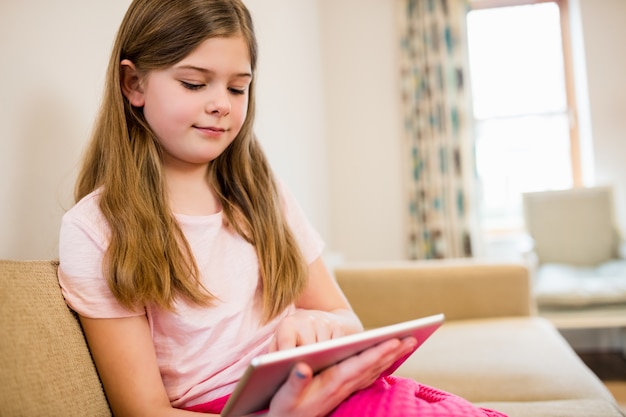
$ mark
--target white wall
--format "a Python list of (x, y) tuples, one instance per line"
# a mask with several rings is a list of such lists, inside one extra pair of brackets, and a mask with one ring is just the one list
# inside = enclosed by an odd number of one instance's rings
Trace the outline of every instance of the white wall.
[(324, 106), (324, 88), (322, 74), (320, 25), (316, 0), (245, 0), (254, 20), (260, 50), (257, 91), (257, 116), (256, 131), (275, 171), (288, 185), (312, 223), (328, 243), (327, 250), (331, 250), (330, 243), (331, 238), (329, 214), (329, 173)]
[(399, 85), (396, 53), (395, 2), (375, 0), (320, 0), (327, 116), (330, 166), (331, 223), (333, 248), (349, 261), (372, 260), (392, 260), (405, 258), (404, 213), (404, 199), (402, 195), (401, 120), (399, 108)]
[(580, 13), (584, 46), (590, 117), (591, 138), (593, 145), (593, 160), (595, 181), (600, 184), (612, 184), (615, 189), (615, 198), (617, 219), (622, 232), (626, 233), (626, 85), (624, 78), (626, 74), (626, 26), (623, 21), (626, 16), (626, 0), (577, 0)]
[(96, 3), (79, 0), (0, 1), (0, 52), (3, 61), (0, 70), (0, 124), (2, 130), (0, 148), (0, 258), (28, 259), (56, 257), (58, 229), (62, 213), (71, 205), (76, 166), (99, 102), (101, 86), (113, 36), (129, 2), (125, 0), (109, 0)]
[[(0, 124), (3, 128), (0, 147), (0, 258), (27, 259), (57, 257), (58, 231), (61, 216), (72, 203), (72, 191), (80, 156), (88, 139), (93, 120), (96, 115), (111, 44), (130, 0), (105, 0), (95, 1), (73, 0), (0, 1), (0, 52), (4, 58), (0, 70)], [(247, 0), (256, 21), (260, 50), (257, 132), (275, 169), (291, 188), (315, 227), (329, 241), (328, 168), (324, 118), (319, 25), (316, 0)]]

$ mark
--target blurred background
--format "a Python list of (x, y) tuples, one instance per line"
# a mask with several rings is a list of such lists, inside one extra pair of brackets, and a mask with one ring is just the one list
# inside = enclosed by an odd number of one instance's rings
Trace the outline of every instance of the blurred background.
[[(402, 22), (410, 0), (246, 0), (254, 16), (260, 48), (257, 132), (276, 172), (287, 182), (315, 227), (325, 237), (329, 259), (352, 261), (400, 260), (419, 256), (410, 250), (410, 161), (407, 155), (405, 108), (402, 98)], [(626, 116), (626, 83), (622, 82), (626, 61), (625, 28), (626, 4), (623, 0), (579, 0), (539, 2), (536, 6), (489, 9), (501, 1), (478, 0), (468, 4), (474, 9), (464, 17), (467, 31), (457, 41), (468, 45), (466, 82), (472, 109), (465, 124), (473, 130), (466, 146), (473, 188), (464, 201), (473, 256), (515, 259), (523, 231), (522, 192), (566, 188), (578, 185), (610, 184), (614, 188), (616, 220), (621, 229), (626, 225)], [(78, 164), (99, 105), (104, 74), (113, 38), (129, 1), (32, 0), (0, 2), (0, 49), (4, 61), (0, 69), (0, 123), (4, 128), (0, 144), (0, 257), (17, 259), (56, 258), (60, 217), (72, 204), (72, 190)], [(559, 7), (565, 4), (567, 13), (564, 21)]]

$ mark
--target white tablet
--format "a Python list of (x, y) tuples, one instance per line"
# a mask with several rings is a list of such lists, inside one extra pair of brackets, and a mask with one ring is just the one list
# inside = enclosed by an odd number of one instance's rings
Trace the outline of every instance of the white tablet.
[[(221, 417), (239, 417), (267, 409), (274, 394), (286, 380), (294, 365), (299, 362), (306, 362), (317, 373), (326, 368), (377, 344), (392, 338), (403, 338), (412, 336), (417, 339), (417, 349), (444, 322), (444, 314), (439, 314), (418, 319), (378, 328), (322, 342), (261, 355), (253, 359), (232, 394), (221, 413)], [(388, 375), (395, 371), (410, 355), (409, 354), (399, 360), (382, 374)]]

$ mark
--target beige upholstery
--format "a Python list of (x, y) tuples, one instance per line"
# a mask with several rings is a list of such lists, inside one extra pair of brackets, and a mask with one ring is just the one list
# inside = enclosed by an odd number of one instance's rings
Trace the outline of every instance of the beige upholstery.
[[(474, 402), (509, 401), (544, 401), (568, 399), (612, 399), (610, 392), (583, 363), (557, 331), (547, 320), (537, 317), (517, 317), (488, 320), (474, 320), (452, 321), (445, 324), (399, 369), (397, 373), (460, 395)], [(472, 379), (476, 384), (468, 384)], [(457, 371), (463, 369), (462, 374)]]
[(486, 404), (477, 403), (477, 405), (487, 406), (505, 413), (511, 417), (517, 416), (540, 417), (546, 416), (573, 417), (603, 417), (623, 415), (616, 404), (600, 400), (551, 400), (549, 401), (527, 402), (494, 402)]
[[(485, 264), (469, 261), (433, 261), (346, 267), (336, 270), (338, 281), (368, 327), (375, 326), (442, 311), (447, 314), (447, 322), (399, 369), (398, 373), (463, 396), (482, 405), (507, 412), (510, 417), (602, 416), (607, 417), (624, 416), (617, 410), (613, 398), (547, 321), (528, 315), (533, 309), (528, 294), (528, 273), (521, 265)], [(99, 417), (111, 414), (78, 321), (64, 303), (57, 281), (57, 263), (49, 261), (0, 261), (0, 413), (1, 417), (28, 416)]]
[(336, 268), (335, 275), (355, 311), (361, 319), (365, 327), (371, 328), (442, 312), (450, 320), (494, 317), (527, 316), (531, 311), (530, 290), (527, 270), (522, 264), (518, 264), (465, 260), (449, 260), (444, 262), (430, 261), (359, 264)]
[(622, 416), (609, 391), (581, 360), (549, 321), (534, 315), (536, 308), (529, 294), (529, 270), (521, 264), (509, 264), (463, 259), (343, 265), (335, 269), (336, 279), (367, 328), (442, 312), (446, 315), (446, 322), (395, 373), (453, 393), (483, 406), (505, 412), (511, 417), (562, 417)]
[(88, 417), (112, 416), (77, 318), (65, 304), (56, 277), (57, 263), (49, 261), (33, 262), (0, 261), (0, 415), (9, 417), (18, 416), (39, 416)]

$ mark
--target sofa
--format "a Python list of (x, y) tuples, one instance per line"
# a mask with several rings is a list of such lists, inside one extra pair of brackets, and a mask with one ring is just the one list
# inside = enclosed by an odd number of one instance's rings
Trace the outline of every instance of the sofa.
[(461, 396), (478, 405), (502, 411), (512, 417), (538, 417), (559, 416), (576, 417), (623, 416), (610, 392), (577, 355), (549, 320), (537, 316), (532, 296), (528, 269), (521, 263), (506, 263), (472, 259), (442, 260), (342, 265), (334, 269), (335, 277), (367, 329), (437, 313), (445, 313), (446, 321), (395, 373)]
[[(494, 264), (468, 261), (427, 261), (385, 264), (340, 265), (334, 268), (336, 278), (366, 327), (373, 327), (441, 312), (447, 316), (446, 322), (396, 373), (462, 396), (479, 405), (500, 410), (512, 416), (623, 416), (610, 393), (601, 382), (582, 362), (550, 323), (533, 315), (527, 269), (517, 264)], [(58, 285), (56, 261), (18, 261), (0, 260), (0, 415), (4, 417), (23, 416), (40, 416), (89, 417), (112, 416), (77, 317), (65, 304)]]

